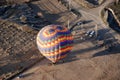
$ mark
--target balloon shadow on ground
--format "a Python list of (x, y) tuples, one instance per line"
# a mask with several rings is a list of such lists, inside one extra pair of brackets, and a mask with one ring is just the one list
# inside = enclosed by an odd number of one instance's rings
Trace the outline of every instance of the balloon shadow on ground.
[[(66, 58), (63, 59), (57, 63), (55, 64), (62, 64), (71, 62), (76, 61), (81, 59), (76, 57), (78, 56), (76, 55), (82, 54), (86, 52), (87, 52), (98, 49), (100, 48), (95, 46), (93, 47), (87, 48), (73, 51), (68, 54)], [(91, 58), (91, 57), (90, 56), (90, 58)], [(83, 59), (83, 58), (82, 57), (82, 59)]]
[(76, 55), (72, 55), (72, 53), (71, 53), (67, 55), (67, 57), (61, 60), (54, 64), (57, 64), (55, 65), (62, 64), (63, 64), (75, 61), (79, 60), (79, 58), (76, 58)]
[(106, 49), (97, 53), (96, 53), (91, 57), (96, 57), (101, 56), (113, 54), (119, 54), (120, 52), (120, 44), (116, 44), (118, 45), (114, 47), (114, 46)]
[[(101, 35), (99, 35), (100, 40), (104, 40), (104, 44), (105, 50), (95, 53), (92, 57), (104, 56), (105, 55), (116, 54), (120, 53), (120, 45), (119, 40), (114, 37), (115, 33), (111, 32), (113, 33), (109, 33), (110, 29), (104, 29), (106, 30), (102, 29), (97, 32)], [(102, 36), (105, 35), (107, 36)], [(100, 37), (101, 37), (101, 38), (100, 39)]]
[(39, 64), (36, 64), (41, 66), (42, 65), (48, 65), (48, 66), (61, 64), (67, 63), (78, 60), (80, 59), (76, 58), (76, 55), (71, 55), (74, 53), (71, 52), (69, 53), (68, 54), (65, 58), (64, 58), (55, 63), (53, 63), (48, 59), (45, 57), (44, 58)]

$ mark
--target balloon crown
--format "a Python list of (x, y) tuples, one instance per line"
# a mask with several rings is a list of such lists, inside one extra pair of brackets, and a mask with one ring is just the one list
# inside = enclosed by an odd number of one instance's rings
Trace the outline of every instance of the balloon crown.
[(68, 53), (70, 52), (72, 48), (73, 38), (70, 31), (65, 27), (64, 27), (60, 25), (48, 25), (41, 29), (37, 36), (37, 39), (36, 40), (38, 48), (42, 55), (44, 56), (54, 63), (63, 58), (66, 57), (67, 53)]

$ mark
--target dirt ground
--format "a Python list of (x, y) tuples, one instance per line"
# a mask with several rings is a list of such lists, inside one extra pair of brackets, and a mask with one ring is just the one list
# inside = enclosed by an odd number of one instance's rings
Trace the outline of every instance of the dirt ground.
[(102, 47), (95, 45), (98, 44), (94, 39), (82, 40), (79, 37), (79, 41), (78, 39), (75, 39), (74, 43), (74, 47), (71, 53), (69, 53), (67, 57), (64, 59), (62, 60), (65, 62), (60, 61), (54, 65), (49, 64), (50, 62), (49, 60), (45, 59), (44, 59), (38, 63), (28, 70), (21, 74), (23, 76), (19, 78), (20, 75), (19, 75), (15, 78), (12, 80), (34, 80), (32, 79), (39, 80), (120, 80), (120, 57), (120, 47), (119, 43), (112, 51), (110, 51), (104, 46), (100, 46)]
[[(99, 36), (105, 39), (99, 40), (101, 41), (97, 40), (95, 36), (91, 38), (87, 36), (85, 36), (85, 33), (89, 30), (95, 30), (95, 25), (97, 21), (92, 21), (93, 18), (90, 14), (88, 18), (84, 13), (81, 18), (80, 17), (72, 12), (67, 10), (67, 8), (56, 0), (39, 0), (41, 1), (36, 1), (31, 3), (23, 4), (24, 8), (20, 6), (17, 6), (20, 10), (19, 9), (17, 13), (16, 10), (16, 5), (11, 8), (5, 14), (10, 13), (9, 15), (7, 16), (2, 16), (0, 15), (2, 19), (0, 21), (0, 78), (1, 80), (5, 80), (14, 75), (20, 72), (24, 69), (33, 66), (33, 67), (29, 69), (22, 73), (21, 72), (22, 77), (17, 77), (21, 75), (14, 76), (16, 77), (12, 80), (34, 80), (32, 79), (39, 80), (120, 80), (120, 38), (119, 34), (114, 31), (108, 27), (106, 28), (99, 26), (98, 29), (98, 34), (102, 34)], [(54, 23), (63, 25), (67, 25), (68, 23), (68, 19), (70, 23), (75, 24), (77, 21), (82, 20), (87, 20), (87, 22), (81, 26), (75, 26), (77, 27), (73, 30), (74, 38), (74, 44), (73, 49), (64, 60), (64, 63), (61, 61), (54, 65), (48, 64), (51, 62), (43, 57), (39, 52), (37, 48), (35, 40), (36, 40), (36, 36), (38, 32), (43, 26)], [(15, 12), (11, 13), (9, 12), (12, 10)], [(33, 13), (33, 15), (31, 18), (31, 13)], [(22, 10), (26, 10), (25, 12)], [(108, 46), (112, 45), (112, 47)], [(33, 9), (34, 11), (31, 10)], [(18, 14), (21, 13), (23, 14)], [(108, 44), (111, 43), (110, 45)]]

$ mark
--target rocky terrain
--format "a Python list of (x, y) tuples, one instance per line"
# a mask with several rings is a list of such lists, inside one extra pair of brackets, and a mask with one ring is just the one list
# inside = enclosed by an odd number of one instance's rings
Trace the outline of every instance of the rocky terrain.
[(112, 9), (119, 20), (120, 22), (120, 13), (119, 15), (120, 11), (120, 8), (119, 10), (120, 6), (120, 2), (119, 2), (115, 4), (111, 4), (109, 7)]

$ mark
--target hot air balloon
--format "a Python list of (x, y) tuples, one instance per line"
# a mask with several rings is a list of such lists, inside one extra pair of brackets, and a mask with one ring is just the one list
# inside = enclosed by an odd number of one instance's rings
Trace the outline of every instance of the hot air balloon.
[(36, 40), (37, 46), (42, 55), (46, 57), (48, 59), (54, 63), (55, 63), (59, 60), (65, 58), (69, 52), (70, 52), (72, 48), (73, 38), (71, 34), (70, 30), (67, 29), (67, 28), (60, 25), (50, 25), (46, 26), (40, 30), (37, 36)]

